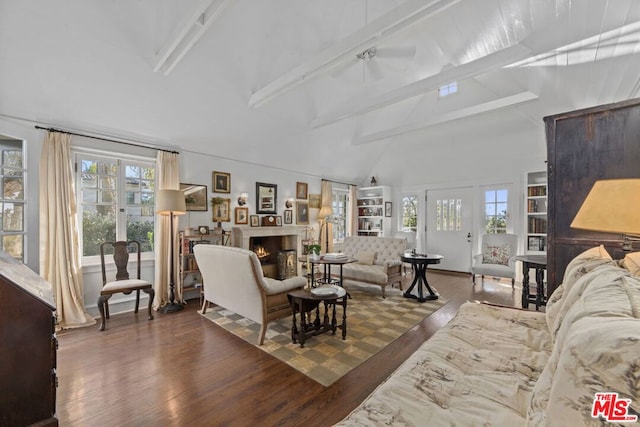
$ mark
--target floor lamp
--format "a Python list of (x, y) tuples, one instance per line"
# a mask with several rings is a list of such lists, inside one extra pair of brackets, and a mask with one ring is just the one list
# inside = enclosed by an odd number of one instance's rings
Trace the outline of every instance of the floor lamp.
[(185, 198), (184, 193), (180, 190), (159, 190), (157, 193), (157, 214), (165, 216), (170, 216), (170, 267), (169, 285), (170, 289), (170, 302), (159, 309), (163, 313), (168, 313), (180, 311), (184, 308), (182, 304), (175, 302), (174, 264), (174, 215), (182, 215), (186, 213)]
[(318, 214), (318, 218), (321, 222), (320, 229), (320, 239), (322, 239), (322, 232), (324, 226), (325, 238), (325, 253), (329, 253), (329, 228), (328, 226), (330, 218), (333, 214), (333, 210), (332, 206), (327, 204), (328, 205), (322, 205), (320, 210)]

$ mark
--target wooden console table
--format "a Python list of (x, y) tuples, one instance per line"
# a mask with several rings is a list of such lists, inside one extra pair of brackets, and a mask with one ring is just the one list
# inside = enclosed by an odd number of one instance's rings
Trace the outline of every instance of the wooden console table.
[[(515, 259), (522, 262), (523, 266), (523, 275), (522, 304), (522, 308), (528, 308), (530, 303), (535, 303), (536, 311), (538, 311), (540, 306), (546, 305), (546, 298), (544, 290), (544, 276), (547, 264), (546, 255), (517, 255)], [(529, 275), (529, 269), (535, 269), (536, 291), (535, 295), (530, 294)]]

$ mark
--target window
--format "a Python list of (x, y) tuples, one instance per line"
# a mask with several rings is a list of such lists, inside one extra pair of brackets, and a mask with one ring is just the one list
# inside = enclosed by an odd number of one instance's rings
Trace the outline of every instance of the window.
[(402, 222), (401, 231), (417, 231), (417, 215), (418, 199), (416, 195), (404, 195), (402, 198)]
[(507, 211), (508, 201), (508, 189), (492, 189), (485, 191), (485, 229), (486, 233), (507, 233), (507, 221), (508, 215)]
[(452, 82), (452, 83), (445, 85), (444, 85), (440, 87), (438, 92), (439, 98), (443, 98), (447, 96), (452, 94), (457, 93), (457, 82)]
[(0, 136), (0, 153), (2, 185), (3, 192), (0, 199), (1, 208), (0, 215), (0, 248), (19, 261), (24, 263), (25, 221), (25, 193), (24, 186), (26, 171), (24, 167), (24, 160), (23, 141)]
[(152, 252), (155, 214), (154, 203), (155, 181), (155, 161), (119, 159), (100, 155), (77, 153), (76, 158), (78, 198), (78, 213), (80, 220), (82, 253), (84, 257), (98, 256), (100, 252), (100, 244), (105, 241), (124, 240), (139, 240), (142, 252)]
[(436, 231), (461, 231), (461, 199), (445, 199), (436, 201)]
[(347, 200), (348, 190), (340, 188), (333, 188), (332, 193), (332, 204), (335, 220), (334, 219), (333, 238), (334, 243), (338, 243), (344, 241), (346, 231), (347, 209)]

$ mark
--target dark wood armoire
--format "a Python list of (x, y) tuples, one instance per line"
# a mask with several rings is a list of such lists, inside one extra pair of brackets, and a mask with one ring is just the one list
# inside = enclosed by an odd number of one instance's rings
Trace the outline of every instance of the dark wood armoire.
[(614, 259), (624, 258), (622, 248), (622, 236), (618, 234), (603, 233), (569, 228), (571, 223), (596, 180), (640, 177), (640, 98), (544, 117), (546, 129), (548, 165), (548, 237), (547, 260), (547, 290), (548, 296), (561, 284), (566, 266), (575, 256), (592, 247), (603, 244)]
[(0, 422), (0, 426), (58, 426), (55, 407), (57, 379), (56, 365), (57, 340), (55, 336), (55, 306), (51, 286), (39, 276), (23, 264), (18, 264), (4, 252), (0, 252)]

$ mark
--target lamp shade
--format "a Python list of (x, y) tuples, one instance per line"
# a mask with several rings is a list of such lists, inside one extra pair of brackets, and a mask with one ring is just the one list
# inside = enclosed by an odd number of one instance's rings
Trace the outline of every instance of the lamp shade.
[(640, 234), (640, 179), (617, 179), (596, 181), (571, 224), (573, 228), (604, 232), (628, 234)]
[(156, 192), (157, 199), (156, 208), (156, 212), (161, 215), (169, 215), (172, 213), (175, 215), (182, 215), (186, 213), (185, 194), (180, 190), (160, 190)]
[(329, 216), (333, 215), (333, 209), (331, 205), (322, 205), (320, 210), (318, 214), (318, 219), (323, 219)]

